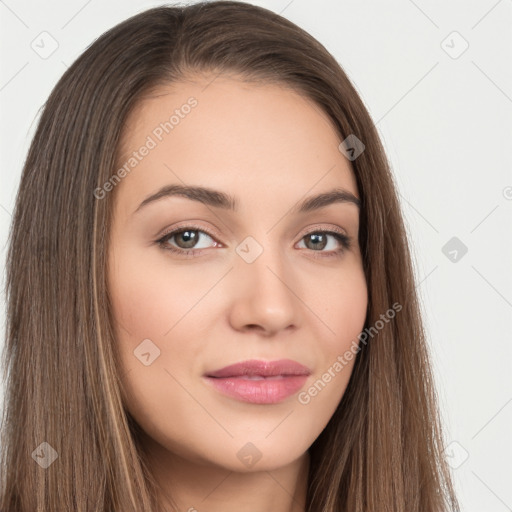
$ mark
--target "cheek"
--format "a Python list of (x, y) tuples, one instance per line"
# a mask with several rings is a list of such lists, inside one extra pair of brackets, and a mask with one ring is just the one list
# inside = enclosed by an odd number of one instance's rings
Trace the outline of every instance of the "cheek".
[(198, 273), (186, 272), (175, 269), (171, 272), (165, 262), (155, 262), (147, 259), (143, 259), (142, 255), (133, 250), (133, 254), (123, 254), (122, 259), (118, 258), (109, 279), (112, 300), (113, 314), (117, 321), (121, 330), (121, 339), (125, 338), (126, 331), (134, 341), (149, 338), (164, 340), (177, 323), (182, 319), (204, 293), (204, 283)]
[[(197, 374), (200, 370), (203, 351), (209, 339), (207, 328), (218, 319), (218, 302), (212, 301), (212, 296), (206, 293), (211, 286), (210, 281), (205, 279), (205, 271), (184, 262), (182, 266), (173, 264), (163, 255), (159, 254), (153, 249), (126, 248), (121, 251), (118, 245), (110, 260), (109, 284), (117, 345), (124, 372), (128, 372), (131, 380), (143, 379), (139, 384), (131, 383), (130, 397), (134, 397), (147, 387), (152, 394), (152, 389), (177, 385), (166, 371), (172, 373), (180, 382), (190, 374)], [(144, 366), (143, 354), (149, 353), (145, 360), (150, 366)], [(211, 282), (218, 278), (214, 275)], [(176, 392), (181, 392), (178, 385)]]
[(318, 297), (317, 306), (324, 305), (324, 314), (321, 319), (325, 326), (325, 334), (317, 338), (318, 346), (317, 352), (318, 364), (312, 377), (298, 396), (297, 399), (312, 437), (324, 428), (334, 413), (344, 394), (351, 376), (360, 345), (358, 337), (364, 327), (368, 301), (366, 281), (362, 269), (354, 269), (342, 277), (331, 281), (326, 293)]
[[(137, 251), (123, 251), (122, 257), (118, 256), (109, 275), (109, 285), (113, 316), (116, 321), (115, 332), (122, 368), (122, 390), (124, 405), (136, 420), (147, 429), (151, 429), (156, 417), (165, 425), (180, 424), (172, 410), (187, 410), (189, 398), (178, 383), (183, 382), (201, 350), (200, 339), (193, 325), (189, 325), (187, 314), (204, 292), (204, 284), (191, 282), (191, 274), (178, 271), (169, 272), (169, 265), (144, 261)], [(173, 432), (172, 439), (179, 439), (183, 429)]]
[(347, 350), (354, 340), (358, 342), (358, 336), (364, 327), (367, 312), (368, 296), (366, 280), (361, 266), (355, 265), (339, 273), (339, 276), (324, 281), (323, 293), (317, 293), (314, 297), (315, 305), (311, 308), (323, 313), (318, 315), (320, 320), (324, 325), (324, 334), (321, 338), (324, 346), (324, 353), (332, 359), (333, 355), (337, 355)]
[(363, 276), (359, 278), (355, 277), (352, 286), (347, 285), (344, 289), (339, 298), (333, 311), (333, 329), (336, 333), (336, 347), (338, 351), (344, 351), (351, 345), (353, 341), (358, 341), (358, 336), (364, 327), (367, 311), (368, 300), (366, 283)]
[(319, 364), (316, 369), (314, 378), (305, 389), (304, 399), (299, 403), (306, 404), (314, 400), (315, 406), (324, 412), (326, 419), (333, 413), (347, 386), (359, 349), (359, 335), (363, 330), (366, 317), (368, 301), (367, 283), (361, 266), (355, 266), (346, 272), (342, 272), (338, 278), (332, 279), (324, 294), (317, 297), (318, 303), (324, 306), (322, 320), (325, 326), (324, 335), (318, 338), (319, 345)]

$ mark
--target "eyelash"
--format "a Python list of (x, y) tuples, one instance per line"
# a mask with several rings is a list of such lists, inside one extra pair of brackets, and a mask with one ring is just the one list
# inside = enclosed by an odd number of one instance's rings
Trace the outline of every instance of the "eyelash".
[[(178, 249), (172, 246), (165, 244), (169, 239), (176, 235), (186, 231), (197, 231), (207, 235), (216, 241), (215, 236), (207, 230), (193, 225), (186, 225), (188, 226), (183, 226), (166, 233), (160, 238), (156, 242), (163, 250), (168, 251), (174, 254), (191, 258), (198, 253), (205, 249)], [(310, 250), (311, 252), (316, 253), (314, 257), (326, 258), (335, 257), (341, 257), (346, 250), (350, 249), (352, 241), (351, 238), (344, 233), (332, 230), (325, 230), (317, 229), (309, 232), (304, 235), (301, 240), (311, 234), (325, 234), (333, 236), (340, 243), (341, 247), (335, 250), (326, 252)]]

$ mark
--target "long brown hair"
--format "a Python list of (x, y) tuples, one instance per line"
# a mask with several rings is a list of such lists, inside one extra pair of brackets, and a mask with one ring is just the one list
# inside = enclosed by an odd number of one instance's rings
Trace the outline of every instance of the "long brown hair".
[(100, 199), (93, 193), (113, 176), (125, 119), (140, 99), (155, 86), (172, 83), (195, 73), (234, 73), (248, 81), (281, 84), (300, 92), (331, 117), (342, 141), (352, 133), (365, 144), (365, 150), (351, 162), (361, 199), (359, 240), (370, 299), (365, 327), (371, 328), (397, 302), (403, 308), (359, 350), (349, 385), (333, 417), (310, 448), (311, 460), (307, 494), (307, 512), (437, 512), (458, 509), (443, 451), (441, 427), (407, 239), (392, 174), (376, 130), (366, 108), (339, 64), (318, 41), (288, 20), (268, 10), (241, 2), (213, 1), (178, 7), (151, 8), (117, 25), (96, 40), (63, 75), (46, 102), (23, 169), (9, 238), (6, 287), (7, 309), (6, 341), (2, 361), (7, 384), (2, 429), (0, 508), (7, 511), (158, 511), (153, 478), (138, 445), (138, 426), (124, 410), (120, 388), (120, 373), (107, 286), (107, 254), (114, 193)]

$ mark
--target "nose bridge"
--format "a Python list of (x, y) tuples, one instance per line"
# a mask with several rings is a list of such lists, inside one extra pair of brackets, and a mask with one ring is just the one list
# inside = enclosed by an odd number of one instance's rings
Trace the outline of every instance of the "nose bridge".
[(235, 323), (240, 327), (244, 324), (256, 324), (268, 330), (276, 330), (298, 322), (297, 310), (299, 303), (294, 291), (293, 280), (291, 269), (288, 265), (285, 254), (279, 244), (272, 241), (272, 237), (260, 237), (261, 242), (254, 237), (248, 236), (236, 248), (237, 256), (235, 260), (233, 276), (237, 283), (238, 290), (236, 294), (237, 300), (233, 307)]
[(235, 267), (243, 279), (246, 279), (252, 282), (259, 288), (270, 289), (274, 292), (284, 287), (286, 287), (283, 282), (289, 273), (287, 267), (286, 256), (281, 247), (271, 236), (262, 236), (260, 235), (257, 240), (254, 236), (248, 236), (237, 246), (236, 251), (238, 256)]

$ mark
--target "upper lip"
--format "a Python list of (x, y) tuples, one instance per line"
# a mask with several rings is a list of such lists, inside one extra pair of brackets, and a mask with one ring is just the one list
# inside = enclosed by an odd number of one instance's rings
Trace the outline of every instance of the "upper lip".
[(274, 361), (250, 360), (244, 361), (230, 365), (215, 371), (207, 373), (206, 376), (220, 378), (246, 376), (263, 376), (261, 377), (282, 376), (308, 375), (312, 372), (307, 367), (295, 361), (288, 359), (282, 359)]

